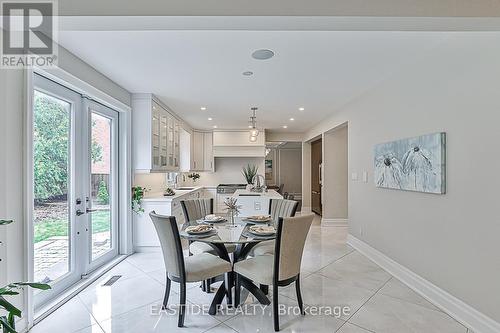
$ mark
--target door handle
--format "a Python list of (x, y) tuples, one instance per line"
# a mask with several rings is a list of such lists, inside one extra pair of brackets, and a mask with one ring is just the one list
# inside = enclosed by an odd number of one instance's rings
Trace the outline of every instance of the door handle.
[(76, 212), (77, 217), (78, 216), (80, 216), (84, 214), (86, 213), (81, 210), (79, 208)]
[(94, 212), (98, 210), (96, 209), (88, 209), (87, 207), (86, 212), (87, 213)]

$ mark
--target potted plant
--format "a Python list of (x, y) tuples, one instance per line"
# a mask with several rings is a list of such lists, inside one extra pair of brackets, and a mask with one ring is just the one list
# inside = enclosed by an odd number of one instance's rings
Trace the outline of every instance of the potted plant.
[[(3, 313), (0, 316), (0, 328), (2, 328), (3, 333), (17, 333), (15, 326), (15, 317), (21, 318), (22, 313), (20, 309), (19, 309), (6, 299), (5, 296), (12, 296), (19, 295), (20, 291), (26, 287), (29, 287), (42, 290), (47, 290), (52, 288), (47, 284), (42, 283), (24, 282), (15, 282), (7, 285), (0, 289), (0, 313)], [(0, 219), (0, 225), (7, 225), (13, 223), (13, 220), (8, 220)]]
[(224, 202), (228, 215), (229, 220), (232, 226), (234, 226), (234, 217), (240, 214), (241, 205), (237, 205), (237, 198), (232, 197), (228, 197)]
[(192, 173), (187, 176), (187, 177), (191, 179), (192, 179), (193, 183), (197, 183), (195, 182), (201, 177), (199, 173)]
[(249, 190), (252, 186), (254, 179), (257, 174), (258, 170), (258, 168), (256, 165), (252, 165), (248, 164), (245, 168), (244, 166), (242, 172), (248, 185), (247, 186), (247, 190)]
[(132, 187), (132, 211), (138, 214), (144, 212), (144, 210), (141, 206), (141, 200), (143, 199), (144, 195), (148, 190), (146, 188), (138, 186), (133, 186), (135, 187)]

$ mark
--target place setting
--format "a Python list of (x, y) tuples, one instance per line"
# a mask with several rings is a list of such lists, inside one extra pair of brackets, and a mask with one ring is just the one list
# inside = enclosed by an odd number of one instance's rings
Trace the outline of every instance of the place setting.
[(242, 234), (244, 236), (250, 239), (261, 239), (265, 240), (267, 239), (271, 239), (275, 238), (276, 230), (274, 226), (266, 225), (251, 225), (246, 228)]
[(203, 238), (212, 236), (216, 234), (217, 233), (213, 225), (205, 224), (199, 224), (197, 225), (189, 226), (184, 229), (181, 233), (182, 234), (183, 232), (186, 236), (190, 237)]
[(268, 223), (272, 221), (272, 219), (270, 215), (253, 215), (251, 216), (250, 216), (243, 218), (243, 221), (247, 222), (249, 224), (264, 224)]

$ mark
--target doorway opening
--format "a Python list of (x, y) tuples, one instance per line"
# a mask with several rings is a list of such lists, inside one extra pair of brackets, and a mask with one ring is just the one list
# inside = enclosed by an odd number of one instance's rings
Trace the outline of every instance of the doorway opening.
[(265, 173), (265, 180), (268, 188), (277, 190), (285, 199), (295, 200), (299, 202), (298, 211), (301, 211), (302, 201), (302, 142), (283, 141), (281, 142), (266, 142)]
[(118, 135), (119, 117), (118, 112), (91, 100), (72, 90), (40, 75), (35, 74), (33, 83), (32, 132), (33, 157), (31, 166), (32, 170), (32, 202), (33, 278), (35, 282), (49, 283), (53, 289), (33, 294), (35, 309), (53, 299), (80, 280), (86, 274), (115, 258), (118, 254), (118, 158)]
[(311, 211), (321, 216), (322, 216), (323, 205), (322, 196), (322, 190), (323, 186), (322, 182), (323, 174), (323, 141), (321, 138), (311, 142)]

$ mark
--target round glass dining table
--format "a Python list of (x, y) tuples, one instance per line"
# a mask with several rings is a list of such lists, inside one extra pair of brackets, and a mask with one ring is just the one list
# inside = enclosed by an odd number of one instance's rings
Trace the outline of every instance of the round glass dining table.
[[(257, 236), (250, 233), (249, 228), (252, 224), (258, 224), (247, 221), (244, 217), (235, 217), (234, 224), (226, 221), (217, 223), (208, 223), (214, 228), (211, 232), (201, 235), (195, 235), (189, 234), (185, 231), (187, 227), (197, 225), (203, 223), (208, 224), (201, 220), (191, 221), (184, 223), (181, 228), (180, 233), (181, 238), (188, 240), (190, 243), (196, 241), (205, 243), (211, 246), (216, 254), (221, 258), (229, 262), (235, 263), (241, 260), (246, 259), (252, 248), (260, 242), (275, 239), (276, 235), (266, 236)], [(232, 306), (232, 295), (231, 290), (235, 283), (234, 271), (225, 275), (225, 283), (222, 284), (217, 291), (210, 307), (209, 313), (214, 315), (225, 297), (226, 297), (228, 306)], [(242, 278), (240, 284), (257, 298), (261, 304), (269, 305), (271, 303), (264, 292), (256, 286), (249, 280)], [(231, 260), (230, 256), (225, 245), (231, 244), (236, 245), (236, 249)], [(257, 223), (260, 225), (264, 223)]]

